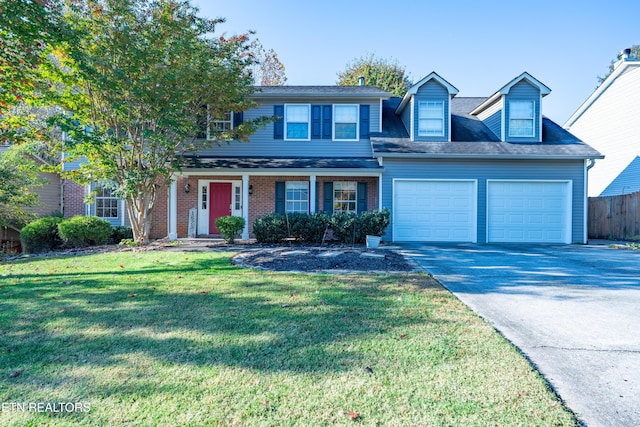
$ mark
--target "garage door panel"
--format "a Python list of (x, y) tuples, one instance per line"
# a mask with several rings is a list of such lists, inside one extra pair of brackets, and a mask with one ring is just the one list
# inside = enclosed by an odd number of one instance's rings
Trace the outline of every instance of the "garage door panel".
[(476, 186), (475, 181), (439, 181), (403, 180), (394, 182), (394, 214), (393, 225), (394, 241), (461, 241), (476, 242)]
[(487, 197), (487, 229), (489, 242), (526, 242), (569, 243), (570, 229), (570, 186), (568, 182), (513, 182), (489, 181)]

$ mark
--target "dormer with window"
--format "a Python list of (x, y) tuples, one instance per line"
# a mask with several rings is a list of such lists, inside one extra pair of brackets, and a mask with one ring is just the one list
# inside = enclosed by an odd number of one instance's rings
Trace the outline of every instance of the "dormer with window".
[(450, 100), (458, 93), (457, 89), (433, 71), (409, 89), (396, 109), (396, 114), (400, 116), (412, 140), (417, 141), (446, 142), (451, 140), (451, 127)]
[(526, 72), (514, 79), (475, 108), (470, 114), (476, 116), (486, 124), (501, 141), (517, 143), (537, 143), (542, 142), (542, 117), (541, 108), (542, 98), (550, 93), (550, 89)]

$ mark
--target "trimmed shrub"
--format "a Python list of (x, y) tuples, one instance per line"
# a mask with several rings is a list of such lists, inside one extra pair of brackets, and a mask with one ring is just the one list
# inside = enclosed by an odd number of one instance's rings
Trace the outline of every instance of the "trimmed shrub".
[(234, 243), (235, 238), (243, 229), (245, 225), (245, 221), (244, 218), (235, 216), (223, 216), (216, 219), (216, 227), (220, 232), (225, 240), (229, 243)]
[(322, 241), (326, 229), (330, 221), (330, 217), (323, 213), (304, 214), (300, 213), (296, 213), (288, 215), (289, 227), (289, 237), (293, 237), (297, 240), (310, 243), (318, 243)]
[(270, 213), (259, 217), (254, 221), (253, 232), (256, 238), (259, 243), (278, 243), (283, 241), (289, 235), (286, 219), (284, 215), (275, 213)]
[(133, 239), (133, 233), (131, 227), (121, 226), (116, 226), (112, 228), (111, 236), (108, 241), (114, 244), (119, 244), (122, 240), (127, 239)]
[(112, 233), (112, 228), (109, 222), (101, 218), (93, 216), (76, 216), (62, 222), (58, 226), (58, 231), (60, 236), (66, 245), (74, 247), (80, 247), (104, 244), (108, 240)]
[(358, 215), (356, 234), (358, 242), (366, 242), (366, 235), (381, 236), (385, 234), (386, 230), (390, 223), (390, 212), (387, 208), (380, 211), (365, 211)]
[(58, 225), (63, 222), (63, 218), (56, 216), (42, 218), (32, 222), (23, 227), (20, 234), (22, 248), (25, 253), (31, 253), (44, 252), (59, 249), (63, 243), (58, 233)]
[(331, 219), (331, 228), (332, 228), (334, 237), (338, 239), (341, 243), (348, 244), (357, 243), (357, 215), (354, 213), (337, 213)]

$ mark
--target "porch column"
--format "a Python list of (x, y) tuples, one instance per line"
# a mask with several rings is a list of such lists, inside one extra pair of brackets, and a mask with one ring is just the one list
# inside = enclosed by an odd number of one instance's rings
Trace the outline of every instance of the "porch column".
[(171, 182), (169, 192), (169, 223), (168, 236), (169, 240), (177, 240), (177, 183), (175, 177)]
[(310, 198), (310, 213), (315, 213), (316, 211), (316, 196), (317, 198), (316, 189), (316, 176), (314, 175), (310, 175), (309, 180), (310, 178), (310, 189), (309, 187), (310, 193), (309, 192)]
[(242, 175), (242, 216), (245, 221), (245, 225), (241, 237), (244, 241), (249, 239), (249, 175)]
[(378, 209), (380, 211), (382, 211), (383, 207), (382, 196), (382, 183), (383, 179), (382, 178), (382, 174), (379, 174), (378, 177), (378, 200), (379, 198)]

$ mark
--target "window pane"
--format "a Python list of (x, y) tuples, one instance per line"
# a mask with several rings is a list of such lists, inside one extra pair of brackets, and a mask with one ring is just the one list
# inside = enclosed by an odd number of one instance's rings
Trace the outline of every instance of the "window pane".
[(532, 101), (510, 101), (510, 117), (513, 119), (533, 119), (534, 115), (534, 107)]
[(294, 182), (286, 182), (286, 197), (285, 206), (286, 212), (291, 213), (297, 212), (304, 213), (308, 213), (309, 207), (309, 195), (308, 182)]
[(532, 119), (510, 119), (510, 127), (509, 132), (510, 136), (534, 136), (533, 121)]
[(335, 139), (356, 139), (357, 127), (358, 126), (354, 123), (355, 124), (335, 123)]
[(334, 212), (338, 213), (343, 212), (356, 212), (357, 186), (357, 182), (334, 182)]
[(357, 106), (344, 106), (336, 105), (334, 110), (335, 118), (335, 123), (355, 123), (357, 120)]
[(309, 107), (305, 105), (295, 106), (297, 105), (287, 105), (286, 112), (286, 122), (307, 122), (309, 117)]
[(308, 123), (287, 123), (287, 139), (308, 139)]
[(418, 113), (418, 136), (440, 136), (444, 135), (444, 101), (423, 101), (419, 102)]

